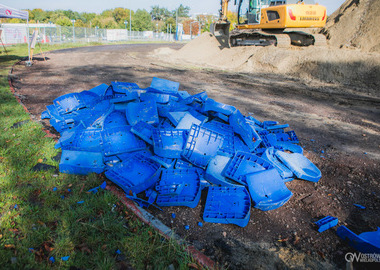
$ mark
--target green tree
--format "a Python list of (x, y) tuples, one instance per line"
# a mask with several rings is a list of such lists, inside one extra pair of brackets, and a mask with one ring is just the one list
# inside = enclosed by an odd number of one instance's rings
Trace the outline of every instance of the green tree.
[(180, 6), (172, 12), (173, 16), (175, 17), (177, 13), (178, 17), (189, 17), (190, 7), (186, 6), (183, 6), (181, 3)]
[(171, 16), (172, 15), (168, 9), (166, 8), (160, 8), (159, 5), (154, 5), (156, 6), (152, 6), (151, 9), (150, 14), (152, 18), (152, 20), (163, 21), (167, 18)]
[(67, 17), (63, 15), (64, 16), (60, 16), (55, 22), (55, 24), (62, 26), (72, 26), (72, 24), (71, 20)]
[(132, 29), (135, 31), (142, 31), (153, 30), (153, 26), (149, 12), (144, 9), (143, 10), (139, 9), (138, 9), (134, 15), (132, 21)]
[(165, 22), (164, 26), (165, 30), (168, 29), (169, 29), (170, 32), (170, 24), (171, 26), (171, 33), (175, 33), (176, 24), (176, 20), (172, 17), (170, 17), (166, 19)]

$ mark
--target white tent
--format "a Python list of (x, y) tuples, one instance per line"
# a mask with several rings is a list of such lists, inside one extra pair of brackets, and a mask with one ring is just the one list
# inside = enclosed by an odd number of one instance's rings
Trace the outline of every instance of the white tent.
[[(20, 19), (27, 20), (27, 24), (29, 25), (29, 15), (28, 11), (25, 11), (19, 10), (0, 4), (0, 18), (16, 18)], [(29, 27), (28, 25), (27, 36), (28, 46), (29, 62), (30, 60), (30, 48), (29, 31)]]

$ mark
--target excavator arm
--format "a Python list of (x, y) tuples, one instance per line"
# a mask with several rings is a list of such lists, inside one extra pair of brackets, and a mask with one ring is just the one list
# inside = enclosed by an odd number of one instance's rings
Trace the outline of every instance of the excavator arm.
[(215, 36), (222, 45), (226, 47), (229, 47), (229, 39), (230, 23), (227, 18), (228, 6), (230, 0), (221, 0), (221, 8), (219, 11), (219, 18), (217, 22), (210, 25), (210, 32), (215, 35)]

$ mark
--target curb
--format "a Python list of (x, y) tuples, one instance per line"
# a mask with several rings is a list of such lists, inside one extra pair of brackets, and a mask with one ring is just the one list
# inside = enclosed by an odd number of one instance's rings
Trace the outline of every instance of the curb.
[[(144, 223), (152, 227), (160, 234), (167, 239), (173, 239), (177, 241), (180, 245), (186, 245), (186, 251), (189, 252), (196, 262), (207, 269), (214, 269), (216, 265), (215, 262), (201, 252), (197, 250), (194, 246), (187, 245), (185, 241), (181, 237), (174, 233), (172, 229), (171, 229), (165, 225), (158, 219), (144, 209), (139, 206), (134, 202), (126, 197), (124, 193), (117, 188), (113, 183), (112, 186), (108, 185), (107, 184), (106, 189), (119, 198), (120, 201), (131, 211)], [(20, 98), (16, 94), (16, 92), (12, 84), (11, 77), (12, 72), (15, 65), (19, 64), (23, 60), (20, 60), (13, 65), (10, 70), (8, 74), (8, 81), (11, 92), (18, 102), (29, 115), (31, 120), (34, 121), (31, 116), (31, 114), (27, 108), (22, 102)], [(45, 137), (49, 137), (56, 138), (49, 130), (44, 129), (42, 130), (46, 133)], [(53, 140), (57, 141), (56, 139)]]

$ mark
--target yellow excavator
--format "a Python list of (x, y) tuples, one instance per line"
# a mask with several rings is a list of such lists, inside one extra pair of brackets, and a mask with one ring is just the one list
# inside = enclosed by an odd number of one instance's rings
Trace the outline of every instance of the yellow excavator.
[(314, 0), (284, 0), (280, 1), (262, 0), (235, 0), (237, 11), (238, 22), (236, 28), (230, 32), (230, 23), (227, 18), (228, 7), (230, 0), (221, 0), (221, 6), (219, 18), (217, 22), (211, 25), (211, 31), (223, 46), (263, 46), (274, 45), (278, 47), (289, 47), (290, 45), (303, 46), (326, 46), (326, 39), (324, 35), (316, 33), (315, 29), (320, 28), (325, 26), (327, 17), (326, 11), (326, 7), (316, 4)]

